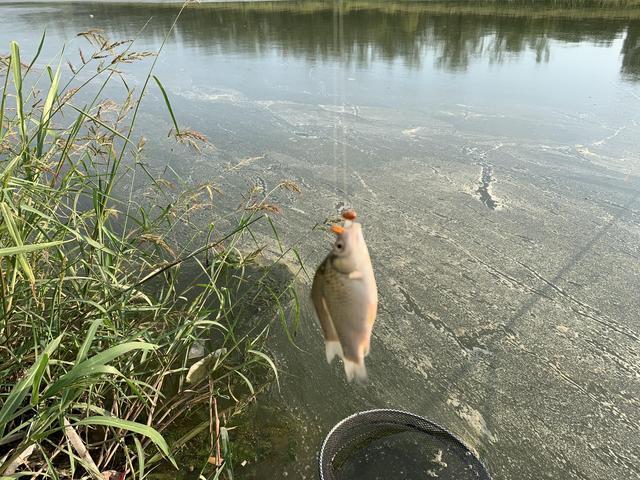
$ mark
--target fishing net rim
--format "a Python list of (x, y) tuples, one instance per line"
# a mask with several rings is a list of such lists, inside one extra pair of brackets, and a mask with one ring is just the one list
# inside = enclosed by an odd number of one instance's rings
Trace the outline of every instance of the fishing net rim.
[[(350, 415), (344, 418), (334, 425), (332, 429), (328, 432), (323, 441), (318, 458), (318, 465), (320, 480), (331, 480), (325, 474), (324, 467), (324, 459), (327, 445), (333, 435), (346, 423), (351, 421), (360, 416), (365, 416), (379, 414), (392, 414), (409, 417), (415, 420), (429, 424), (449, 437), (462, 447), (465, 451), (469, 452), (484, 470), (488, 479), (493, 480), (486, 466), (473, 449), (471, 448), (456, 435), (449, 430), (434, 422), (416, 414), (402, 410), (383, 408), (360, 411)], [(333, 457), (327, 464), (329, 467), (332, 463)]]

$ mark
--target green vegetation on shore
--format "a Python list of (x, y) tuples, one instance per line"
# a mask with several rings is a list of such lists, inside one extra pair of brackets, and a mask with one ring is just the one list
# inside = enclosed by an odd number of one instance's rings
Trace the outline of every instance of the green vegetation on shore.
[[(225, 8), (242, 10), (246, 12), (268, 12), (289, 11), (293, 8), (300, 14), (313, 14), (340, 9), (344, 13), (360, 10), (374, 10), (389, 13), (403, 13), (458, 14), (527, 17), (532, 18), (565, 18), (578, 19), (601, 18), (635, 19), (640, 18), (640, 0), (484, 0), (480, 3), (476, 0), (417, 0), (397, 1), (365, 0), (345, 0), (338, 2), (323, 0), (284, 0), (280, 1), (228, 2), (199, 2), (193, 5), (194, 8), (205, 9), (214, 8), (218, 9)], [(157, 5), (174, 8), (182, 3), (176, 0), (175, 2), (163, 2)]]
[[(291, 252), (280, 246), (270, 214), (278, 209), (269, 203), (270, 192), (249, 191), (236, 211), (215, 212), (214, 203), (220, 187), (207, 183), (176, 191), (167, 179), (152, 176), (144, 162), (145, 140), (133, 138), (134, 126), (146, 87), (158, 88), (166, 101), (175, 141), (185, 144), (185, 156), (208, 142), (204, 135), (180, 127), (159, 79), (153, 80), (152, 67), (140, 92), (129, 88), (121, 70), (134, 61), (154, 62), (155, 52), (134, 52), (132, 41), (112, 42), (97, 32), (83, 32), (93, 51), (81, 54), (76, 65), (39, 66), (34, 57), (28, 64), (21, 60), (18, 43), (12, 42), (9, 54), (0, 60), (0, 477), (107, 479), (106, 471), (126, 472), (126, 478), (143, 479), (159, 468), (173, 469), (180, 451), (194, 439), (206, 439), (208, 454), (196, 468), (208, 478), (233, 478), (233, 454), (227, 428), (235, 415), (278, 375), (264, 344), (274, 321), (288, 331), (296, 325), (298, 312), (292, 274), (282, 274), (281, 259)], [(262, 253), (265, 245), (253, 231), (260, 224), (272, 231), (277, 253), (269, 261)], [(108, 86), (117, 81), (126, 90), (120, 102), (102, 98)], [(275, 188), (297, 191), (297, 185), (285, 180)], [(165, 441), (166, 433), (178, 431), (181, 437)], [(203, 211), (210, 212), (209, 222), (202, 226)]]

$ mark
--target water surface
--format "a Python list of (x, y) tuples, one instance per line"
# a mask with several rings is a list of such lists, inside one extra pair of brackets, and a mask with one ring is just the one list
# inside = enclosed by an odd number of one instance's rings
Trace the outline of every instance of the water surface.
[[(187, 182), (213, 181), (237, 193), (257, 178), (271, 187), (283, 178), (293, 179), (304, 188), (301, 196), (280, 196), (284, 242), (297, 247), (312, 270), (327, 252), (330, 237), (311, 229), (345, 203), (356, 207), (364, 223), (380, 289), (380, 311), (368, 364), (371, 381), (366, 387), (347, 385), (339, 365), (324, 365), (323, 344), (309, 304), (305, 302), (298, 350), (278, 339), (273, 349), (284, 371), (282, 391), (264, 400), (279, 416), (295, 419), (288, 455), (269, 451), (250, 461), (240, 478), (315, 478), (315, 455), (322, 437), (336, 421), (357, 410), (385, 406), (409, 410), (449, 427), (480, 454), (496, 479), (626, 479), (640, 476), (640, 295), (640, 7), (558, 7), (556, 2), (451, 2), (356, 2), (198, 4), (186, 9), (158, 62), (156, 72), (169, 92), (180, 122), (206, 134), (215, 146), (199, 156), (172, 149), (165, 139), (148, 145), (147, 162), (159, 173), (169, 164)], [(111, 39), (137, 38), (138, 49), (156, 50), (178, 11), (171, 5), (99, 3), (3, 3), (0, 7), (0, 52), (8, 49), (8, 40), (19, 40), (26, 59), (36, 48), (45, 26), (48, 40), (42, 58), (50, 58), (66, 43), (65, 59), (78, 63), (77, 48), (88, 48), (77, 32), (101, 28)], [(171, 125), (158, 91), (153, 88), (145, 100), (140, 131), (150, 138), (164, 138)], [(131, 65), (126, 80), (139, 88), (148, 64)], [(229, 176), (228, 165), (243, 165)]]

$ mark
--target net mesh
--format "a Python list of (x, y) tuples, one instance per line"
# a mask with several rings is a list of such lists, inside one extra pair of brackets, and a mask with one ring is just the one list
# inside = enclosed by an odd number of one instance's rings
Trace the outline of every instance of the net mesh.
[(421, 417), (407, 412), (385, 409), (379, 409), (357, 413), (338, 423), (326, 437), (322, 446), (319, 459), (320, 479), (325, 480), (391, 479), (408, 480), (436, 478), (442, 480), (492, 479), (482, 463), (469, 448), (453, 434), (440, 426)]

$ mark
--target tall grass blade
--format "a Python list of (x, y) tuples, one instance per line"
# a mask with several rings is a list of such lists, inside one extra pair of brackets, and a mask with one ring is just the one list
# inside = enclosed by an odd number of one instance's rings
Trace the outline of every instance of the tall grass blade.
[(180, 135), (180, 132), (177, 121), (172, 108), (167, 94), (162, 84), (158, 78), (153, 74), (153, 78), (157, 84), (160, 89), (164, 99), (166, 105), (168, 109), (173, 122), (176, 133), (176, 135)]
[(34, 406), (38, 404), (39, 400), (39, 394), (40, 384), (46, 368), (48, 364), (49, 360), (49, 356), (45, 351), (41, 356), (39, 363), (35, 373), (32, 386), (31, 405)]
[[(22, 239), (14, 220), (14, 215), (7, 204), (3, 202), (0, 202), (0, 211), (5, 222), (5, 225), (9, 234), (16, 246), (16, 248), (20, 248), (24, 247)], [(32, 286), (35, 284), (35, 277), (24, 253), (18, 253), (17, 258), (22, 270), (29, 280)]]
[(262, 352), (255, 350), (251, 349), (247, 351), (259, 357), (260, 357), (266, 361), (271, 369), (275, 375), (276, 382), (278, 386), (278, 388), (280, 388), (278, 372), (278, 370), (275, 365), (273, 361), (269, 356)]
[(45, 249), (46, 249), (66, 243), (63, 241), (55, 241), (51, 242), (48, 242), (36, 244), (30, 244), (11, 247), (0, 248), (0, 257), (5, 256), (9, 256), (23, 254)]
[(4, 83), (3, 85), (2, 96), (0, 100), (0, 146), (4, 140), (5, 133), (3, 133), (5, 104), (7, 96), (7, 92), (8, 80), (10, 75), (11, 69), (11, 63), (12, 65), (11, 57), (9, 57), (9, 63), (5, 77)]
[(100, 318), (93, 321), (88, 331), (85, 339), (82, 345), (78, 351), (76, 358), (76, 364), (78, 364), (84, 360), (86, 356), (95, 337), (97, 331), (99, 327), (103, 324), (103, 320)]
[(44, 356), (49, 357), (58, 347), (62, 338), (62, 335), (54, 339), (47, 345), (37, 361), (32, 365), (23, 379), (18, 382), (11, 391), (0, 410), (0, 440), (3, 437), (6, 425), (12, 420), (17, 410), (26, 396), (35, 378), (40, 367), (40, 359)]
[(140, 479), (144, 479), (145, 469), (145, 460), (146, 456), (142, 445), (138, 437), (134, 437), (134, 441), (136, 448), (138, 460), (138, 474)]
[(108, 426), (140, 434), (150, 439), (159, 449), (172, 464), (177, 469), (177, 465), (171, 453), (168, 445), (161, 434), (153, 428), (142, 424), (114, 417), (100, 416), (91, 416), (75, 423), (75, 425), (104, 426)]
[(249, 389), (252, 395), (255, 395), (255, 390), (252, 383), (251, 382), (246, 376), (239, 371), (236, 370), (235, 373), (243, 379), (243, 380)]
[(44, 29), (36, 53), (33, 58), (25, 72), (25, 76), (29, 73), (34, 64), (35, 64), (41, 53), (43, 48), (46, 36), (46, 29)]
[(88, 359), (77, 364), (69, 371), (48, 387), (43, 394), (43, 398), (48, 398), (53, 396), (70, 386), (76, 381), (83, 377), (93, 376), (97, 373), (106, 372), (100, 368), (105, 367), (107, 363), (122, 355), (127, 354), (136, 350), (153, 350), (157, 346), (144, 342), (130, 342), (117, 345)]
[(58, 88), (60, 77), (60, 70), (61, 66), (59, 63), (56, 72), (53, 76), (50, 88), (45, 101), (41, 118), (37, 138), (37, 155), (41, 157), (43, 150), (44, 142), (47, 135), (53, 103), (58, 93)]
[(10, 43), (11, 59), (11, 63), (14, 80), (14, 84), (16, 91), (16, 110), (18, 118), (21, 137), (23, 142), (23, 146), (26, 146), (28, 140), (26, 131), (24, 111), (23, 110), (22, 81), (21, 63), (19, 46), (17, 42), (13, 41)]

